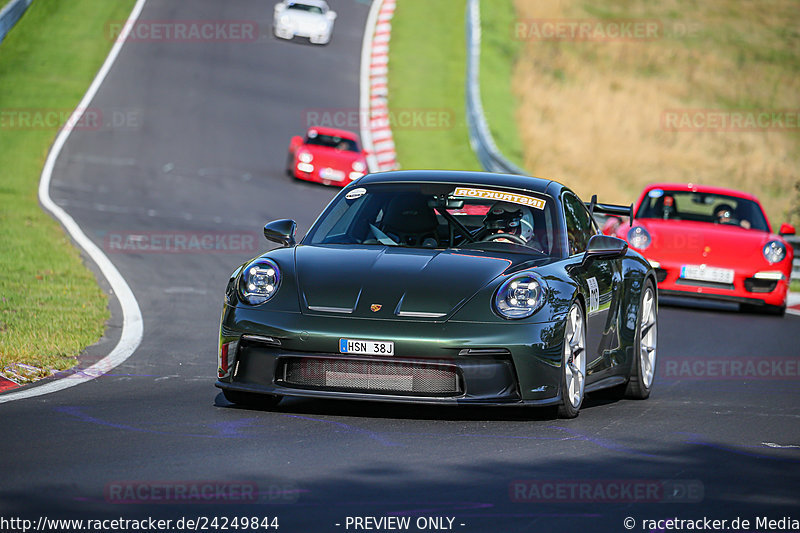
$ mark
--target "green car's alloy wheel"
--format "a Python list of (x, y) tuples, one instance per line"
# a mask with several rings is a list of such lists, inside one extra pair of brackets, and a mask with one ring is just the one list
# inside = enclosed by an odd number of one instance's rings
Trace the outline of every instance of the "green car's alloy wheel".
[(568, 314), (566, 323), (564, 348), (562, 368), (562, 402), (558, 411), (559, 416), (566, 418), (573, 418), (577, 416), (583, 400), (586, 370), (586, 359), (585, 355), (586, 337), (584, 313), (581, 305), (577, 302), (573, 302)]
[(639, 348), (632, 364), (630, 379), (625, 392), (626, 397), (636, 399), (645, 399), (649, 397), (656, 368), (657, 342), (657, 306), (654, 286), (652, 281), (648, 280), (643, 291), (639, 314), (639, 325), (634, 346)]

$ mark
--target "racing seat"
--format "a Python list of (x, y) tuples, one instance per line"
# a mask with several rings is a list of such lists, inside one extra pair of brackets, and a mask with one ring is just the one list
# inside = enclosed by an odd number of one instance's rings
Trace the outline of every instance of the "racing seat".
[(396, 242), (402, 245), (413, 246), (437, 247), (439, 243), (437, 231), (439, 224), (433, 209), (428, 206), (428, 200), (425, 196), (416, 194), (407, 194), (392, 198), (386, 208), (382, 226), (382, 231)]
[(675, 203), (675, 198), (671, 195), (665, 194), (658, 198), (651, 207), (647, 215), (648, 218), (663, 218), (664, 220), (680, 218)]

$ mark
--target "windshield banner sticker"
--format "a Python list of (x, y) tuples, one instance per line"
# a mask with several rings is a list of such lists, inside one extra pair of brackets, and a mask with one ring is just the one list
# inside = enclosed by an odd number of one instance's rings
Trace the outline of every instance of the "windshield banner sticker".
[(348, 200), (353, 200), (361, 197), (367, 192), (365, 188), (356, 188), (346, 193), (345, 198)]
[(453, 195), (457, 197), (467, 197), (484, 199), (514, 203), (523, 205), (538, 209), (543, 211), (545, 204), (545, 200), (538, 198), (512, 193), (490, 190), (463, 187), (459, 187), (454, 191)]

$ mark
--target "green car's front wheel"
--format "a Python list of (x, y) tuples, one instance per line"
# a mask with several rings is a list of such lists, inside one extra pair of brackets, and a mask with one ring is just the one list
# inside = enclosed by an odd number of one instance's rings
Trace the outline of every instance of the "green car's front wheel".
[(572, 303), (566, 320), (561, 379), (562, 402), (558, 409), (558, 416), (565, 418), (572, 418), (576, 417), (583, 402), (586, 370), (586, 323), (582, 306), (577, 301)]

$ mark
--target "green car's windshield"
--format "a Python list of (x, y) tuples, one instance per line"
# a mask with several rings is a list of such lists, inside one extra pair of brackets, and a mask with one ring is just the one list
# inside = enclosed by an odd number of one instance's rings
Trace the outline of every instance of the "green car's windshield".
[(555, 206), (551, 197), (526, 191), (512, 191), (488, 186), (440, 184), (372, 184), (351, 189), (333, 202), (304, 239), (304, 244), (336, 244), (378, 246), (400, 246), (422, 248), (480, 248), (554, 255), (562, 236), (559, 224), (555, 223)]

